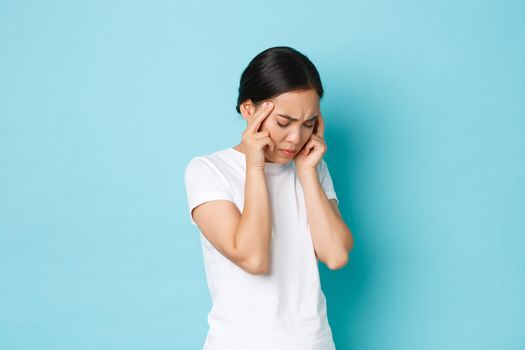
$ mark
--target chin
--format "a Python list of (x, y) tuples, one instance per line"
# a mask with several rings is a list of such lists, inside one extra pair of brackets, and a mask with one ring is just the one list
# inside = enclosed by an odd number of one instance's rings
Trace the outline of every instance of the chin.
[(274, 163), (285, 164), (289, 163), (292, 159), (290, 158), (282, 157), (278, 155), (274, 155), (270, 156), (266, 156), (266, 159)]
[(282, 164), (286, 164), (293, 160), (291, 159), (293, 158), (288, 158), (280, 156), (275, 157), (277, 158), (271, 159), (271, 160), (276, 163)]

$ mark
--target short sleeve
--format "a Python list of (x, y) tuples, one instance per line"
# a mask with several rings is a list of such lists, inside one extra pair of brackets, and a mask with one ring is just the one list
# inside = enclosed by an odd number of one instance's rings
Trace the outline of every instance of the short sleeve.
[(191, 224), (196, 225), (196, 224), (191, 214), (193, 209), (199, 205), (208, 201), (224, 199), (234, 202), (228, 183), (217, 167), (209, 160), (202, 157), (193, 157), (186, 167), (184, 175), (185, 186)]
[(328, 199), (336, 199), (336, 200), (339, 205), (339, 201), (336, 194), (333, 183), (327, 164), (324, 160), (325, 159), (321, 159), (318, 166), (320, 167), (318, 169), (319, 173), (319, 177), (321, 185)]

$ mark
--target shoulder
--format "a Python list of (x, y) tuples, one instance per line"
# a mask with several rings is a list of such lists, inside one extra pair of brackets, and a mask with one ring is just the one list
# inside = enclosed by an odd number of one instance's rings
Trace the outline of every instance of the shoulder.
[(220, 150), (208, 154), (195, 156), (188, 161), (185, 168), (185, 176), (188, 177), (192, 175), (200, 174), (205, 175), (215, 176), (222, 173), (221, 169), (223, 169), (225, 164), (228, 160), (228, 155), (227, 150)]
[(221, 151), (217, 151), (207, 154), (197, 155), (191, 158), (187, 164), (186, 167), (193, 166), (196, 164), (207, 164), (212, 163), (219, 159), (223, 156), (224, 152), (223, 150), (219, 150)]
[(191, 175), (196, 175), (201, 173), (215, 172), (217, 169), (214, 163), (213, 158), (208, 155), (199, 155), (194, 157), (190, 159), (185, 168), (185, 176), (187, 177)]

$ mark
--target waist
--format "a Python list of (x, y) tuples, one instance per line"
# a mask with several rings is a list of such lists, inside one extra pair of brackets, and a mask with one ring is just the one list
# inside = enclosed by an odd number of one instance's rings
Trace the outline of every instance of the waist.
[(208, 318), (209, 331), (213, 336), (227, 339), (231, 339), (246, 342), (269, 343), (297, 340), (313, 342), (332, 338), (332, 332), (325, 313), (306, 318), (299, 315), (289, 315), (268, 319), (259, 318), (255, 315), (241, 319), (228, 317), (210, 311)]
[(299, 330), (285, 330), (257, 332), (244, 330), (229, 331), (229, 333), (225, 333), (224, 329), (218, 327), (214, 327), (209, 329), (204, 346), (204, 350), (217, 350), (221, 349), (236, 350), (247, 350), (245, 349), (255, 350), (336, 350), (335, 345), (333, 340), (331, 331), (329, 327), (323, 333), (322, 331), (311, 334), (306, 333)]

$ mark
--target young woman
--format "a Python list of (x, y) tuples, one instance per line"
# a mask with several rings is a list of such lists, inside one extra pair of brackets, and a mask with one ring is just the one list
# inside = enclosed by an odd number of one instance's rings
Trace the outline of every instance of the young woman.
[(209, 330), (203, 347), (207, 350), (331, 350), (335, 348), (327, 316), (325, 296), (321, 289), (318, 267), (318, 259), (332, 269), (342, 268), (348, 262), (348, 254), (353, 245), (352, 234), (339, 213), (338, 200), (326, 162), (322, 158), (327, 149), (323, 137), (325, 124), (320, 109), (320, 100), (323, 95), (323, 90), (317, 69), (307, 57), (293, 48), (282, 46), (267, 49), (255, 56), (244, 71), (241, 78), (236, 109), (247, 122), (241, 142), (233, 147), (192, 158), (185, 170), (185, 183), (191, 223), (199, 227), (207, 281), (213, 305), (208, 316)]

